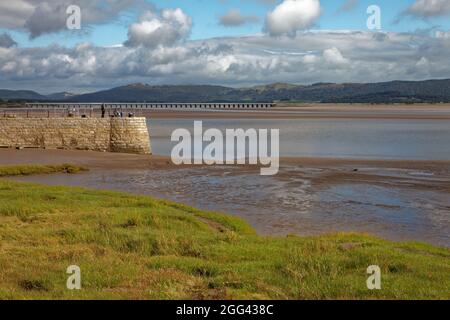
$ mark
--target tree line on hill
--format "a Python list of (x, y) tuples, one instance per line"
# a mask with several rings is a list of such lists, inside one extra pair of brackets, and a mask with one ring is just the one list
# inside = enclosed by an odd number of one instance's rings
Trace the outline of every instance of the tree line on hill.
[(341, 84), (329, 83), (319, 83), (311, 85), (296, 85), (280, 83), (243, 88), (236, 88), (208, 85), (162, 85), (158, 86), (138, 83), (90, 93), (78, 95), (64, 92), (47, 95), (42, 95), (36, 92), (28, 90), (0, 90), (0, 99), (5, 102), (37, 102), (41, 101), (50, 102), (122, 102), (132, 103), (146, 102), (169, 103), (187, 103), (192, 102), (207, 103), (230, 102), (275, 102), (279, 101), (296, 102), (349, 103), (433, 103), (450, 102), (450, 79), (443, 80), (409, 81), (396, 81), (376, 83), (345, 83)]

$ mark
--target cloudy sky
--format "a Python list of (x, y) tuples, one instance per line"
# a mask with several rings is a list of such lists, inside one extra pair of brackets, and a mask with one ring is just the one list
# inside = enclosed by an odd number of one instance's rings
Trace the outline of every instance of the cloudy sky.
[[(29, 89), (44, 93), (67, 91), (82, 93), (137, 82), (153, 84), (212, 84), (234, 86), (247, 86), (277, 82), (308, 84), (319, 82), (369, 82), (393, 80), (418, 80), (434, 78), (450, 78), (450, 0), (176, 0), (18, 0), (12, 1), (0, 0), (0, 88), (13, 89)], [(79, 19), (73, 6), (80, 8)], [(77, 26), (79, 20), (80, 29), (69, 29)], [(377, 7), (381, 16), (377, 20)]]

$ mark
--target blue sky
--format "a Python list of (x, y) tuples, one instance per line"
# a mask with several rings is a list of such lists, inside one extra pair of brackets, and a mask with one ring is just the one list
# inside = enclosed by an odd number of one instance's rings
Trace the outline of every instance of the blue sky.
[[(180, 8), (193, 19), (193, 24), (189, 39), (193, 40), (232, 36), (241, 36), (261, 33), (263, 28), (266, 14), (282, 1), (271, 1), (245, 0), (154, 0), (146, 2), (155, 6), (160, 9), (165, 8)], [(365, 30), (367, 17), (366, 10), (369, 5), (374, 4), (380, 6), (382, 15), (382, 30), (386, 31), (407, 32), (414, 32), (421, 29), (438, 28), (444, 30), (450, 30), (450, 20), (448, 16), (436, 17), (429, 19), (425, 19), (406, 17), (397, 22), (400, 14), (414, 2), (414, 0), (359, 0), (355, 7), (347, 11), (339, 10), (346, 0), (321, 0), (322, 14), (313, 27), (317, 29), (334, 30)], [(44, 46), (54, 42), (66, 46), (73, 46), (81, 42), (89, 41), (101, 46), (107, 46), (122, 43), (127, 39), (128, 24), (137, 19), (141, 11), (136, 10), (128, 10), (109, 23), (89, 26), (87, 34), (82, 35), (73, 33), (68, 35), (67, 32), (43, 35), (35, 39), (30, 39), (27, 33), (19, 30), (9, 30), (5, 28), (0, 29), (11, 34), (20, 45), (26, 47)], [(220, 16), (232, 9), (238, 9), (243, 15), (259, 17), (259, 22), (251, 23), (235, 27), (225, 27), (218, 23)]]
[[(280, 82), (307, 84), (319, 82), (375, 82), (397, 80), (450, 79), (450, 0), (185, 0), (16, 0), (0, 2), (0, 88), (30, 89), (45, 93), (62, 91), (87, 92), (138, 82), (153, 84), (212, 84), (238, 87)], [(68, 30), (66, 7), (71, 4), (77, 4), (81, 10), (81, 31)], [(381, 11), (381, 30), (368, 30), (367, 25), (367, 8), (371, 5), (378, 5)]]

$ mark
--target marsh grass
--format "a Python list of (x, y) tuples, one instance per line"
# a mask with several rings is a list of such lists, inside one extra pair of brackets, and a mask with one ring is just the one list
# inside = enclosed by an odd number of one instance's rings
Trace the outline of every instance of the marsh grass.
[(78, 173), (83, 171), (87, 171), (88, 169), (83, 167), (69, 164), (62, 164), (60, 165), (26, 165), (4, 166), (0, 166), (0, 177), (16, 176), (21, 175), (43, 174), (58, 173), (67, 173), (71, 174)]
[[(347, 299), (450, 299), (450, 250), (419, 243), (396, 243), (361, 234), (335, 234), (317, 237), (265, 237), (257, 235), (245, 222), (232, 216), (199, 210), (168, 201), (108, 191), (95, 191), (82, 188), (54, 187), (13, 182), (0, 178), (0, 299)], [(82, 273), (82, 291), (69, 291), (66, 287), (66, 268), (71, 265), (79, 265)], [(367, 266), (376, 264), (382, 269), (382, 290), (371, 291), (366, 288)]]

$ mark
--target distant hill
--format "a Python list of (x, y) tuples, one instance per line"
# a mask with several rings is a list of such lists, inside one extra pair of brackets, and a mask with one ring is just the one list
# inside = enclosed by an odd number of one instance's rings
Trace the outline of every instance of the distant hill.
[(78, 96), (68, 99), (74, 102), (100, 102), (104, 101), (113, 102), (244, 102), (249, 101), (260, 102), (283, 101), (318, 102), (327, 102), (380, 103), (403, 102), (450, 102), (450, 80), (430, 80), (417, 82), (405, 81), (396, 81), (380, 83), (371, 83), (367, 84), (353, 83), (336, 84), (332, 83), (321, 83), (305, 86), (279, 83), (240, 89), (219, 86), (199, 85), (187, 86), (155, 86), (143, 84), (135, 84)]
[(33, 91), (25, 90), (4, 90), (0, 89), (0, 99), (6, 101), (12, 101), (12, 100), (16, 101), (20, 100), (27, 101), (33, 100), (32, 101), (46, 100), (48, 98), (47, 97)]
[(34, 91), (26, 90), (4, 90), (0, 89), (0, 100), (7, 101), (66, 101), (77, 96), (78, 95), (67, 92), (54, 93), (49, 95), (42, 95)]
[[(273, 84), (255, 86), (250, 89), (256, 90), (262, 92), (272, 90), (287, 90), (294, 89), (299, 87), (301, 86), (285, 83), (275, 83)], [(245, 88), (244, 88), (241, 90), (249, 90)]]
[(47, 99), (54, 100), (59, 100), (64, 101), (68, 99), (73, 98), (78, 95), (72, 93), (66, 92), (58, 92), (60, 93), (55, 93), (47, 95), (46, 96)]
[(68, 99), (68, 101), (75, 102), (160, 102), (208, 102), (231, 101), (236, 98), (235, 89), (219, 86), (196, 85), (176, 86), (171, 86), (167, 85), (161, 86), (154, 86), (138, 83), (88, 94), (81, 95)]
[[(450, 80), (429, 80), (416, 82), (408, 81), (397, 81), (378, 83), (370, 83), (366, 84), (356, 83), (346, 83), (342, 84), (328, 83), (320, 83), (307, 86), (298, 86), (286, 88), (271, 88), (270, 86), (265, 90), (260, 91), (260, 97), (264, 99), (269, 99), (289, 101), (315, 102), (368, 103), (420, 102), (450, 102)], [(259, 91), (262, 88), (258, 87)]]
[(278, 83), (245, 88), (233, 88), (221, 86), (203, 85), (168, 85), (156, 86), (140, 83), (123, 86), (87, 94), (75, 95), (64, 92), (47, 96), (43, 96), (31, 91), (20, 91), (0, 90), (0, 100), (16, 99), (61, 101), (74, 102), (155, 102), (187, 102), (261, 102), (284, 101), (307, 102), (350, 103), (383, 103), (450, 102), (450, 79), (445, 80), (409, 81), (396, 81), (377, 83), (344, 83), (340, 84), (332, 83), (318, 83), (311, 85), (298, 85)]

